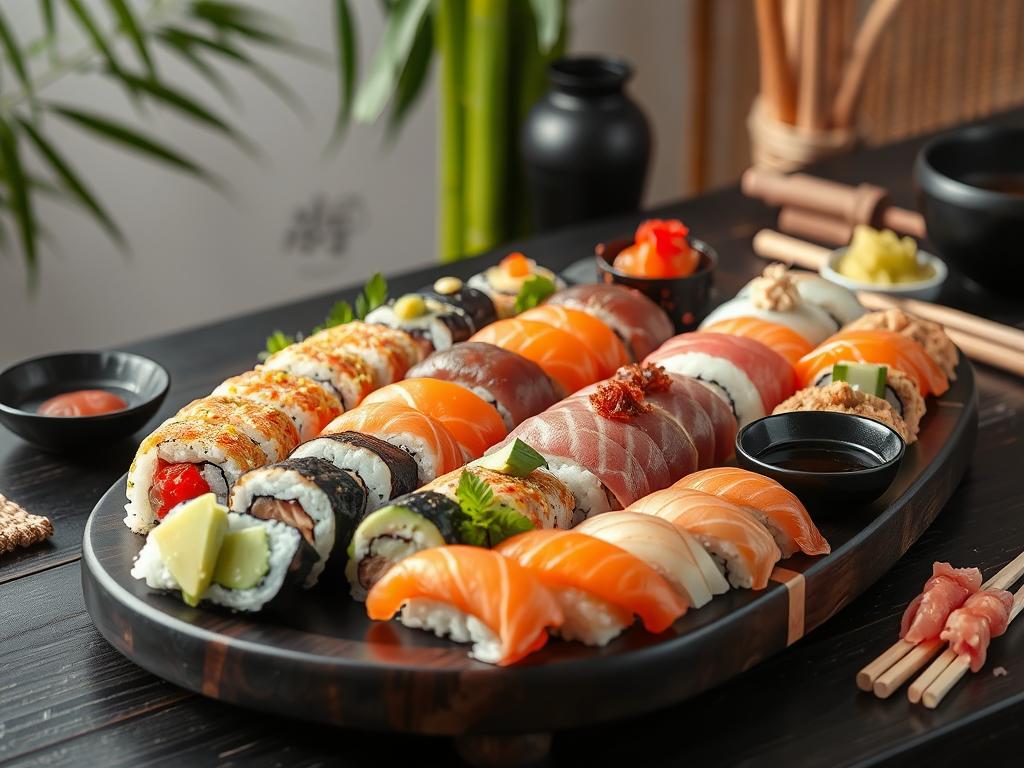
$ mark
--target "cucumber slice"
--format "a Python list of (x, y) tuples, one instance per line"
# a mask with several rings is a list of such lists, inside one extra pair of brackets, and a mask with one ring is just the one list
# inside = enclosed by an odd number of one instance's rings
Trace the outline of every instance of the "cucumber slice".
[(831, 381), (846, 381), (855, 389), (883, 398), (886, 396), (887, 366), (862, 363), (842, 362), (834, 365), (832, 371)]
[(494, 453), (472, 462), (470, 466), (477, 466), (504, 474), (517, 477), (526, 477), (538, 468), (547, 466), (546, 460), (534, 448), (517, 438), (510, 443)]

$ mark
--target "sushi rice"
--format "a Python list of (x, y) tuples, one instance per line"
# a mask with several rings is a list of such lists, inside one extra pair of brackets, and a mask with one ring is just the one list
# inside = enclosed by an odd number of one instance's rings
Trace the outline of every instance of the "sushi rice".
[(446, 602), (421, 597), (408, 600), (404, 605), (399, 616), (400, 623), (407, 627), (429, 631), (442, 638), (447, 638), (459, 643), (473, 643), (470, 656), (485, 663), (496, 664), (502, 659), (502, 644), (500, 638), (475, 616), (466, 613)]
[(763, 402), (760, 392), (744, 371), (728, 360), (701, 352), (687, 352), (659, 360), (658, 364), (663, 366), (667, 371), (690, 376), (694, 378), (728, 403), (740, 427), (765, 415)]

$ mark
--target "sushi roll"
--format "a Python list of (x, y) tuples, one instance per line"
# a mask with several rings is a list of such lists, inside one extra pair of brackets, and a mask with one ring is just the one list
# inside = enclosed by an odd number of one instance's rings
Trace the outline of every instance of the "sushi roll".
[(461, 279), (451, 276), (446, 276), (435, 281), (430, 288), (420, 292), (426, 297), (448, 305), (462, 312), (467, 319), (473, 333), (498, 319), (497, 311), (493, 300), (483, 291), (467, 286)]
[(373, 372), (361, 357), (341, 349), (329, 350), (303, 343), (293, 344), (271, 355), (263, 364), (266, 369), (284, 371), (291, 374), (311, 379), (322, 385), (338, 398), (346, 410), (354, 408), (374, 389)]
[(546, 645), (549, 630), (563, 625), (563, 615), (557, 601), (536, 575), (497, 552), (476, 547), (456, 545), (425, 550), (406, 558), (390, 569), (370, 591), (366, 601), (367, 615), (373, 620), (388, 620), (401, 610), (399, 620), (407, 627), (424, 629), (461, 643), (472, 642), (470, 656), (483, 662), (507, 667)]
[(826, 279), (815, 273), (798, 270), (789, 270), (789, 276), (793, 281), (802, 300), (807, 303), (817, 306), (825, 311), (840, 328), (860, 318), (866, 311), (857, 299), (855, 294), (846, 288)]
[(240, 397), (278, 408), (291, 418), (298, 432), (300, 440), (305, 441), (314, 438), (324, 426), (343, 412), (343, 407), (338, 397), (325, 387), (309, 378), (293, 375), (281, 370), (271, 370), (259, 365), (256, 369), (228, 379), (218, 386), (213, 392), (214, 396)]
[(925, 351), (940, 368), (948, 379), (955, 380), (955, 371), (959, 357), (958, 350), (940, 324), (911, 316), (899, 309), (891, 309), (882, 311), (869, 313), (846, 325), (843, 331), (871, 329), (882, 329), (897, 332), (907, 336), (920, 344)]
[(667, 371), (692, 376), (721, 397), (728, 403), (740, 427), (771, 412), (776, 405), (795, 391), (793, 367), (783, 358), (761, 343), (746, 338), (717, 333), (693, 332), (673, 337), (644, 361), (663, 366)]
[(688, 600), (675, 592), (669, 582), (654, 569), (624, 549), (598, 538), (573, 531), (542, 530), (520, 534), (501, 543), (495, 550), (535, 574), (554, 595), (564, 613), (564, 623), (555, 631), (567, 640), (578, 640), (588, 645), (603, 646), (616, 637), (639, 616), (646, 629), (653, 633), (663, 632), (685, 613), (689, 605)]
[(729, 586), (709, 555), (699, 543), (683, 530), (660, 518), (633, 512), (620, 511), (605, 514), (589, 519), (575, 528), (576, 532), (595, 537), (621, 548), (643, 561), (664, 577), (674, 589), (694, 607), (699, 608), (706, 604), (716, 595), (728, 591)]
[(367, 593), (393, 565), (418, 551), (457, 542), (455, 525), (460, 505), (441, 493), (425, 490), (404, 495), (365, 517), (357, 527), (348, 548), (348, 559), (345, 571), (352, 597), (357, 600), (365, 600)]
[(629, 507), (627, 511), (649, 514), (665, 519), (688, 532), (706, 548), (733, 587), (759, 590), (766, 587), (775, 563), (781, 558), (781, 553), (770, 533), (755, 517), (740, 507), (722, 498), (700, 491), (678, 488), (670, 488), (650, 495)]
[(366, 398), (365, 405), (392, 402), (408, 406), (429, 415), (444, 425), (461, 446), (466, 457), (471, 460), (480, 457), (489, 448), (503, 439), (508, 431), (496, 408), (465, 388), (452, 382), (431, 378), (410, 378), (381, 388)]
[(325, 434), (300, 445), (289, 458), (313, 458), (324, 459), (340, 469), (357, 475), (368, 489), (367, 512), (371, 512), (386, 504), (389, 500), (413, 491), (418, 485), (418, 467), (411, 455), (395, 445), (371, 435), (350, 431), (338, 433)]
[(418, 483), (422, 485), (441, 475), (460, 467), (467, 460), (460, 445), (446, 427), (435, 418), (402, 404), (394, 402), (368, 404), (339, 416), (325, 428), (323, 436), (347, 432), (360, 432), (374, 436), (400, 448), (412, 456), (417, 465)]
[(367, 490), (358, 477), (323, 460), (314, 458), (300, 458), (287, 460), (248, 472), (235, 483), (230, 498), (230, 510), (266, 520), (276, 520), (297, 529), (317, 553), (317, 559), (305, 581), (307, 588), (314, 585), (335, 550), (344, 552), (366, 508)]
[(514, 315), (516, 299), (525, 282), (534, 277), (544, 277), (555, 286), (556, 290), (565, 288), (565, 283), (553, 272), (520, 253), (512, 253), (502, 259), (499, 264), (469, 278), (467, 282), (468, 287), (479, 291), (490, 297), (494, 304), (499, 317), (506, 318)]
[(278, 408), (240, 397), (222, 396), (209, 396), (192, 401), (180, 410), (173, 419), (181, 421), (230, 424), (241, 431), (257, 444), (271, 462), (285, 458), (299, 443), (298, 431), (290, 418)]
[(404, 331), (421, 343), (425, 353), (451, 348), (452, 344), (467, 340), (476, 330), (469, 317), (459, 309), (430, 296), (411, 292), (373, 310), (366, 317), (366, 322), (383, 325)]
[(606, 323), (595, 317), (579, 310), (556, 305), (542, 305), (525, 311), (518, 316), (523, 320), (540, 322), (567, 331), (592, 352), (598, 361), (600, 377), (609, 377), (621, 366), (631, 361), (624, 345)]
[(458, 490), (463, 473), (467, 472), (479, 479), (493, 494), (495, 502), (522, 515), (536, 528), (551, 529), (566, 529), (571, 527), (575, 500), (567, 486), (551, 473), (541, 467), (522, 477), (513, 476), (478, 465), (470, 464), (464, 469), (460, 469), (438, 478), (426, 485), (423, 489), (441, 494), (455, 502), (459, 501)]
[(177, 504), (212, 492), (219, 503), (226, 504), (231, 486), (243, 473), (266, 464), (268, 459), (263, 450), (241, 430), (229, 424), (170, 420), (161, 425), (142, 442), (128, 471), (126, 515), (124, 522), (134, 533), (147, 533)]
[[(916, 441), (917, 423), (912, 433), (909, 425), (889, 401), (855, 388), (845, 381), (835, 381), (815, 387), (808, 387), (799, 391), (778, 405), (773, 412), (777, 414), (798, 411), (828, 411), (858, 415), (878, 421), (894, 429), (908, 445)], [(915, 395), (921, 397), (913, 383)]]
[(424, 352), (412, 336), (400, 329), (358, 321), (353, 321), (319, 331), (301, 342), (301, 346), (326, 350), (331, 352), (344, 351), (360, 358), (371, 371), (374, 388), (381, 387), (403, 378), (407, 370), (423, 358)]
[(632, 361), (641, 361), (674, 334), (672, 321), (657, 304), (636, 290), (618, 284), (582, 284), (557, 292), (547, 299), (546, 305), (564, 306), (586, 312), (607, 324), (622, 341)]
[(784, 559), (799, 551), (809, 555), (822, 555), (831, 552), (829, 544), (817, 528), (803, 504), (794, 494), (772, 479), (748, 470), (732, 467), (722, 467), (696, 472), (675, 483), (673, 487), (702, 491), (717, 496), (751, 511), (772, 535)]
[(484, 342), (464, 342), (431, 356), (408, 372), (410, 378), (431, 378), (454, 382), (466, 388), (497, 409), (507, 429), (511, 430), (527, 418), (541, 412), (559, 400), (563, 395), (558, 386), (536, 363), (514, 352)]
[(600, 364), (595, 356), (585, 345), (584, 341), (563, 330), (544, 323), (517, 318), (498, 320), (473, 336), (470, 341), (488, 343), (519, 354), (535, 362), (553, 379), (560, 384), (564, 392), (572, 393), (600, 379)]
[(721, 320), (703, 327), (704, 331), (740, 336), (760, 342), (786, 359), (790, 364), (794, 364), (803, 356), (813, 350), (813, 345), (802, 336), (786, 326), (752, 317), (741, 316)]

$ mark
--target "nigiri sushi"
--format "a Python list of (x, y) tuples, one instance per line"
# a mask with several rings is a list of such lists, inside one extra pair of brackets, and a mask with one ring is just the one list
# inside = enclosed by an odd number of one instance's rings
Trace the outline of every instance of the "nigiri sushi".
[(514, 352), (483, 342), (464, 342), (432, 355), (409, 371), (407, 375), (411, 378), (426, 377), (450, 381), (465, 387), (498, 410), (507, 429), (511, 430), (527, 418), (541, 412), (559, 400), (563, 395), (558, 385), (534, 362)]
[(504, 423), (495, 408), (467, 389), (454, 383), (432, 378), (411, 378), (381, 388), (369, 395), (364, 401), (364, 405), (388, 402), (397, 402), (427, 414), (436, 419), (447, 428), (459, 443), (467, 457), (471, 459), (480, 457), (489, 448), (503, 439), (507, 433)]
[(784, 558), (799, 550), (811, 555), (828, 554), (831, 550), (829, 544), (821, 534), (802, 503), (794, 494), (772, 479), (748, 470), (730, 467), (708, 469), (691, 474), (676, 482), (673, 487), (702, 491), (717, 496), (751, 511), (772, 535)]
[(730, 584), (738, 588), (762, 589), (766, 587), (774, 565), (782, 556), (769, 531), (750, 514), (731, 502), (704, 492), (680, 488), (669, 488), (652, 494), (629, 506), (626, 510), (661, 517), (684, 529), (696, 538), (720, 564)]
[(595, 356), (585, 345), (584, 341), (561, 329), (539, 322), (514, 318), (497, 321), (472, 336), (471, 341), (489, 343), (517, 353), (535, 362), (569, 394), (601, 378), (599, 364)]
[(905, 373), (916, 381), (922, 395), (941, 395), (949, 388), (948, 380), (940, 367), (925, 351), (923, 347), (911, 338), (898, 332), (880, 329), (843, 330), (828, 339), (814, 350), (799, 360), (795, 368), (802, 387), (813, 385), (823, 373), (830, 371), (835, 364), (841, 362), (855, 362), (881, 364)]
[(323, 435), (352, 431), (367, 433), (399, 447), (409, 453), (417, 463), (419, 483), (423, 484), (462, 465), (465, 459), (462, 449), (451, 433), (435, 418), (402, 404), (390, 402), (362, 406), (335, 419), (324, 429)]
[(897, 308), (867, 314), (846, 325), (842, 330), (884, 329), (900, 333), (917, 341), (942, 370), (948, 379), (955, 380), (956, 376), (955, 371), (959, 356), (958, 349), (945, 332), (940, 324), (912, 316)]
[(668, 580), (670, 584), (696, 608), (700, 608), (712, 599), (713, 595), (725, 593), (730, 588), (706, 550), (685, 531), (656, 516), (624, 511), (605, 513), (589, 519), (574, 528), (576, 532), (596, 537), (624, 549), (648, 564)]
[(702, 330), (745, 337), (761, 343), (779, 354), (792, 364), (796, 363), (799, 359), (813, 349), (813, 345), (797, 332), (783, 325), (748, 316), (739, 316), (724, 319), (702, 326)]
[(563, 614), (556, 599), (536, 575), (514, 561), (494, 551), (470, 546), (454, 545), (420, 551), (394, 565), (370, 590), (366, 600), (367, 615), (373, 620), (388, 620), (401, 610), (400, 620), (406, 627), (421, 628), (458, 642), (472, 642), (470, 656), (484, 662), (504, 666), (512, 664), (544, 646), (550, 629), (556, 629), (564, 623)]
[(601, 320), (582, 311), (561, 306), (548, 304), (536, 307), (521, 313), (518, 317), (524, 320), (541, 322), (569, 332), (592, 352), (597, 359), (599, 366), (599, 376), (604, 377), (611, 376), (619, 367), (629, 362), (629, 357), (623, 344), (610, 328)]
[(815, 273), (791, 269), (788, 276), (794, 282), (801, 298), (804, 302), (818, 306), (826, 312), (839, 327), (845, 326), (863, 315), (866, 311), (852, 291), (820, 276)]
[(988, 646), (992, 638), (1002, 635), (1008, 627), (1014, 602), (1013, 594), (1003, 589), (988, 589), (970, 595), (962, 605), (951, 613), (940, 635), (940, 639), (949, 642), (950, 649), (959, 655), (969, 655), (971, 672), (978, 672), (984, 664)]
[(932, 575), (925, 584), (922, 592), (907, 606), (901, 621), (900, 637), (912, 643), (917, 643), (938, 637), (951, 613), (962, 605), (966, 599), (980, 589), (982, 581), (981, 572), (976, 568), (954, 568), (947, 562), (934, 562)]
[(542, 277), (550, 281), (556, 289), (565, 288), (565, 283), (554, 272), (538, 264), (521, 253), (514, 252), (503, 258), (498, 264), (469, 278), (467, 285), (488, 295), (493, 301), (500, 317), (509, 317), (515, 314), (516, 299), (524, 283), (532, 277)]
[(495, 551), (515, 561), (536, 575), (552, 592), (562, 609), (564, 620), (557, 632), (566, 639), (575, 639), (589, 645), (605, 645), (633, 622), (634, 615), (638, 615), (648, 631), (658, 633), (667, 629), (688, 609), (688, 601), (676, 593), (668, 582), (652, 568), (625, 550), (600, 539), (573, 531), (538, 530), (517, 535), (501, 543)]

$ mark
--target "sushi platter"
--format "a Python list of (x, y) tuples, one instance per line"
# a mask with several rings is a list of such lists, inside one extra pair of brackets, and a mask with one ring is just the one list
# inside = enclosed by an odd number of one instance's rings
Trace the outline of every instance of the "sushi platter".
[[(208, 397), (190, 403), (143, 441), (130, 470), (98, 502), (84, 530), (82, 580), (87, 609), (106, 640), (132, 661), (175, 684), (228, 703), (348, 727), (430, 734), (509, 734), (546, 732), (642, 714), (699, 694), (786, 648), (826, 621), (882, 575), (930, 525), (967, 469), (978, 425), (973, 369), (936, 327), (885, 312), (870, 314), (826, 284), (771, 268), (692, 332), (673, 336), (673, 321), (639, 292), (611, 285), (565, 287), (561, 278), (518, 254), (465, 283), (450, 277), (273, 351), (262, 366), (225, 381)], [(837, 419), (871, 418), (900, 445), (894, 479), (876, 500), (857, 505), (808, 501), (732, 456), (747, 427), (807, 410), (834, 411)]]

